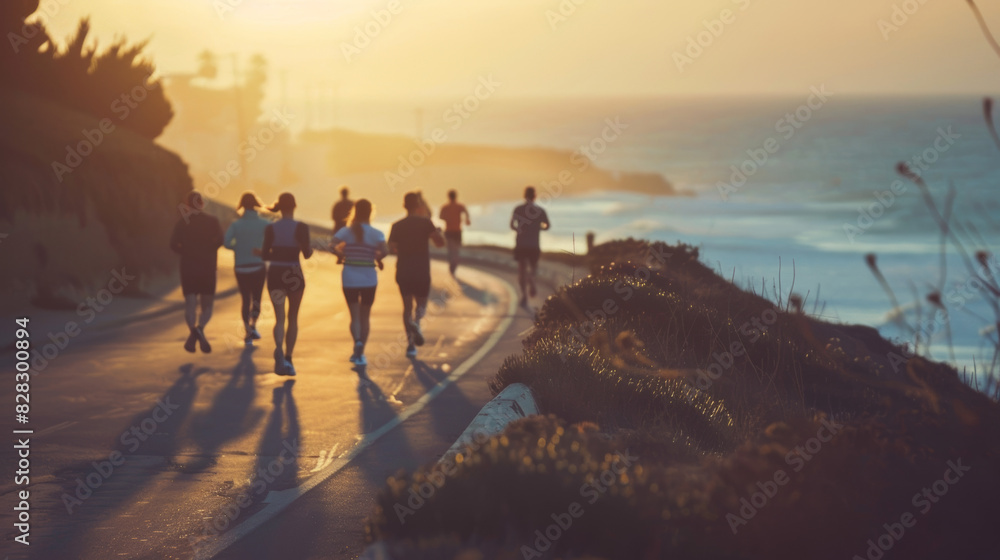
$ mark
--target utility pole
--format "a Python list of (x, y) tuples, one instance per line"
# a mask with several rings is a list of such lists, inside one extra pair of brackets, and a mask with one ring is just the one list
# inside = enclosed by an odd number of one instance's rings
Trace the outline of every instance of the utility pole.
[(239, 149), (240, 144), (248, 139), (245, 124), (240, 75), (238, 64), (238, 56), (235, 52), (230, 54), (233, 67), (233, 88), (236, 112), (237, 132), (236, 149), (240, 163), (241, 175), (242, 182), (245, 188), (250, 188), (251, 184), (250, 175), (249, 164), (242, 150)]

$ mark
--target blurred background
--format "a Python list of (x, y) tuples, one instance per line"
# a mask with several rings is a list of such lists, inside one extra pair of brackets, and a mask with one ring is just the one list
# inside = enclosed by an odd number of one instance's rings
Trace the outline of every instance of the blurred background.
[[(949, 306), (952, 345), (937, 327), (929, 334), (931, 355), (970, 368), (994, 358), (996, 331), (990, 304), (952, 244), (945, 247), (947, 275), (942, 278), (940, 233), (922, 192), (895, 169), (904, 160), (925, 179), (938, 207), (947, 209), (968, 251), (991, 251), (997, 235), (997, 150), (984, 117), (982, 98), (997, 90), (1000, 64), (964, 2), (853, 0), (823, 4), (792, 1), (492, 0), (466, 4), (446, 1), (200, 0), (13, 0), (1, 9), (9, 47), (2, 50), (0, 169), (0, 253), (7, 265), (0, 274), (5, 306), (69, 307), (98, 286), (110, 269), (124, 263), (141, 274), (135, 294), (155, 296), (175, 285), (175, 259), (165, 244), (183, 195), (194, 187), (219, 204), (212, 210), (225, 217), (243, 191), (252, 189), (268, 202), (285, 190), (297, 194), (301, 218), (326, 226), (340, 186), (375, 202), (381, 226), (401, 216), (402, 193), (419, 187), (436, 207), (453, 187), (473, 213), (466, 243), (513, 246), (508, 217), (526, 184), (538, 186), (554, 225), (542, 242), (547, 251), (585, 252), (583, 237), (592, 230), (599, 242), (629, 236), (697, 245), (705, 261), (742, 285), (781, 301), (792, 291), (805, 298), (805, 310), (826, 318), (877, 326), (888, 337), (911, 339), (915, 333), (897, 323), (928, 321), (927, 294), (939, 293)], [(895, 311), (864, 260), (870, 252), (902, 303)], [(986, 20), (1000, 22), (1000, 9), (986, 5)]]

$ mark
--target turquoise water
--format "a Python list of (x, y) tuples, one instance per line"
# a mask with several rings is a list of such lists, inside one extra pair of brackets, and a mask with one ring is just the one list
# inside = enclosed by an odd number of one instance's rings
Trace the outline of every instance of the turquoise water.
[[(1000, 226), (1000, 155), (984, 124), (979, 98), (871, 99), (828, 97), (824, 104), (806, 92), (799, 98), (745, 100), (696, 100), (498, 101), (473, 115), (450, 139), (468, 143), (577, 149), (599, 135), (607, 119), (618, 119), (629, 127), (594, 160), (606, 169), (660, 173), (691, 198), (615, 192), (577, 193), (568, 187), (558, 198), (543, 199), (554, 225), (542, 242), (548, 250), (585, 251), (584, 234), (594, 230), (599, 241), (630, 236), (672, 242), (681, 241), (700, 247), (703, 260), (724, 275), (760, 291), (762, 278), (770, 294), (779, 277), (786, 296), (792, 281), (794, 260), (795, 292), (808, 298), (807, 309), (829, 319), (877, 326), (888, 338), (914, 339), (893, 322), (889, 300), (864, 263), (864, 255), (873, 252), (912, 323), (916, 323), (917, 301), (925, 319), (930, 308), (923, 298), (940, 284), (940, 232), (918, 188), (896, 174), (896, 162), (925, 158), (915, 163), (942, 212), (949, 184), (954, 186), (954, 226), (970, 250), (996, 248)], [(948, 247), (947, 276), (942, 293), (949, 308), (957, 366), (980, 370), (993, 358), (994, 316), (954, 247)], [(467, 233), (468, 242), (511, 246), (514, 240), (506, 225), (521, 186), (512, 186), (511, 201), (473, 208), (475, 228)], [(942, 360), (950, 357), (945, 336), (940, 332), (932, 337), (931, 356)], [(719, 187), (732, 184), (733, 166), (753, 171), (737, 189)]]

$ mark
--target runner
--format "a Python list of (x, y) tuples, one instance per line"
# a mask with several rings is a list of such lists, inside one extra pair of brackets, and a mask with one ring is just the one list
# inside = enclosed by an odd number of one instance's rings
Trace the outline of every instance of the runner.
[[(295, 198), (291, 193), (282, 193), (277, 202), (267, 209), (272, 212), (280, 211), (282, 216), (280, 220), (267, 226), (265, 230), (262, 251), (263, 260), (271, 262), (267, 274), (267, 287), (275, 310), (276, 322), (273, 332), (276, 346), (274, 353), (276, 374), (292, 376), (296, 374), (292, 361), (292, 355), (297, 337), (297, 326), (298, 314), (305, 288), (305, 281), (299, 258), (300, 254), (307, 259), (312, 255), (309, 230), (306, 224), (294, 220)], [(285, 302), (287, 298), (288, 304), (288, 325), (285, 331)], [(282, 348), (283, 340), (285, 348), (283, 353)]]
[[(172, 250), (180, 255), (180, 272), (182, 291), (185, 301), (185, 320), (191, 332), (183, 347), (187, 352), (195, 353), (196, 342), (203, 353), (211, 353), (211, 346), (205, 335), (204, 330), (212, 315), (216, 289), (217, 253), (223, 242), (223, 233), (218, 219), (203, 212), (205, 204), (200, 194), (196, 192), (190, 192), (186, 199), (188, 210), (194, 212), (178, 221), (173, 231), (170, 244)], [(199, 318), (197, 314), (199, 303), (201, 312)]]
[(514, 258), (518, 263), (518, 275), (521, 294), (520, 306), (528, 309), (528, 297), (534, 297), (537, 293), (535, 279), (540, 253), (540, 231), (550, 229), (550, 223), (545, 210), (535, 204), (536, 193), (534, 187), (527, 186), (524, 193), (525, 203), (516, 207), (511, 218), (510, 227), (517, 232), (514, 254)]
[[(336, 234), (347, 225), (347, 222), (351, 215), (355, 203), (349, 199), (349, 189), (345, 186), (340, 189), (341, 199), (334, 204), (331, 212), (333, 221), (333, 233)], [(338, 255), (337, 264), (343, 264), (343, 258)]]
[[(436, 247), (444, 247), (444, 240), (439, 229), (434, 226), (427, 214), (427, 208), (419, 191), (407, 193), (404, 198), (404, 206), (407, 211), (407, 216), (392, 225), (389, 238), (389, 248), (391, 253), (397, 255), (396, 280), (403, 299), (403, 322), (407, 335), (408, 345), (406, 351), (408, 357), (416, 357), (416, 347), (424, 344), (424, 338), (420, 328), (420, 321), (425, 316), (431, 281), (430, 266), (430, 256), (428, 240), (433, 241)], [(417, 306), (414, 313), (414, 302)]]
[(471, 226), (469, 214), (465, 206), (457, 202), (457, 191), (452, 189), (448, 193), (449, 203), (443, 206), (439, 218), (445, 222), (445, 230), (444, 235), (446, 239), (450, 272), (454, 278), (459, 262), (462, 241), (462, 227), (463, 215), (465, 226)]
[(360, 366), (368, 365), (364, 352), (370, 329), (370, 315), (375, 296), (379, 277), (375, 267), (381, 268), (381, 260), (388, 252), (384, 233), (370, 225), (370, 220), (373, 213), (373, 205), (367, 199), (360, 199), (354, 206), (353, 220), (350, 228), (344, 228), (334, 235), (333, 252), (344, 259), (344, 268), (342, 274), (343, 291), (349, 308), (351, 319), (350, 329), (354, 342), (354, 349), (349, 361)]
[(263, 205), (254, 193), (246, 192), (241, 197), (238, 208), (242, 216), (233, 222), (227, 230), (225, 235), (224, 246), (235, 253), (235, 274), (242, 300), (241, 305), (242, 318), (245, 328), (245, 346), (253, 346), (253, 341), (261, 338), (256, 326), (261, 307), (261, 299), (266, 277), (266, 266), (259, 254), (263, 243), (264, 232), (269, 222), (260, 216), (256, 209)]

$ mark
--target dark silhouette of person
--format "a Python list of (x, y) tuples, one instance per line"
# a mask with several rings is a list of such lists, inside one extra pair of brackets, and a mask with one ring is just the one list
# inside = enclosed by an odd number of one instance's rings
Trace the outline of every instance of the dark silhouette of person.
[[(346, 226), (354, 208), (354, 203), (349, 197), (349, 189), (345, 186), (340, 189), (341, 199), (336, 202), (332, 208), (333, 231), (334, 235)], [(343, 258), (338, 254), (337, 264), (343, 264)]]
[(524, 192), (525, 203), (518, 206), (514, 209), (510, 223), (510, 228), (517, 232), (513, 258), (518, 262), (518, 276), (521, 293), (520, 303), (522, 307), (528, 307), (528, 298), (537, 295), (536, 279), (537, 266), (540, 256), (540, 231), (549, 229), (551, 224), (544, 209), (535, 204), (536, 192), (534, 187), (528, 185)]
[(348, 221), (351, 216), (355, 203), (349, 199), (349, 189), (345, 186), (340, 189), (341, 199), (334, 204), (331, 214), (334, 224), (333, 229), (334, 235), (341, 229), (347, 226)]
[(241, 216), (230, 225), (225, 234), (224, 246), (235, 253), (235, 274), (241, 297), (241, 314), (245, 329), (245, 346), (253, 346), (253, 340), (262, 338), (256, 328), (256, 323), (260, 313), (262, 294), (266, 278), (266, 265), (260, 255), (266, 227), (270, 222), (259, 215), (257, 209), (263, 205), (254, 193), (248, 191), (242, 195), (238, 206)]
[[(188, 214), (177, 222), (172, 234), (170, 244), (171, 249), (180, 255), (180, 272), (182, 291), (185, 301), (185, 318), (191, 332), (184, 346), (185, 350), (194, 353), (196, 342), (203, 353), (211, 353), (211, 347), (203, 330), (211, 318), (216, 290), (217, 260), (217, 253), (223, 242), (223, 235), (220, 222), (217, 218), (204, 212), (205, 202), (199, 193), (192, 191), (186, 198)], [(201, 314), (197, 314), (199, 303)]]
[(354, 215), (350, 228), (344, 228), (333, 237), (333, 251), (344, 258), (342, 277), (343, 290), (350, 313), (351, 321), (350, 328), (354, 343), (354, 349), (350, 361), (359, 366), (367, 365), (364, 349), (370, 332), (370, 314), (375, 298), (378, 281), (377, 268), (382, 257), (388, 254), (384, 233), (369, 224), (374, 211), (372, 203), (366, 199), (361, 199), (354, 205)]
[[(297, 337), (298, 325), (298, 315), (305, 289), (305, 280), (300, 261), (300, 255), (307, 259), (313, 254), (308, 225), (293, 219), (296, 203), (294, 196), (287, 192), (281, 194), (278, 199), (268, 210), (272, 212), (280, 211), (282, 218), (265, 228), (261, 257), (270, 264), (267, 274), (267, 286), (275, 311), (276, 323), (273, 331), (276, 348), (274, 352), (276, 374), (292, 376), (296, 374), (292, 361), (292, 356)], [(286, 299), (288, 303), (287, 318), (287, 331), (285, 325), (285, 305)]]
[(467, 208), (462, 204), (457, 202), (457, 190), (450, 190), (448, 194), (449, 202), (442, 207), (439, 216), (445, 223), (444, 235), (446, 240), (450, 272), (454, 277), (458, 266), (462, 241), (462, 234), (463, 216), (465, 226), (470, 226), (471, 222)]
[(431, 281), (429, 241), (433, 242), (437, 248), (444, 246), (445, 242), (440, 230), (431, 221), (428, 208), (419, 190), (407, 193), (404, 197), (404, 206), (408, 215), (392, 225), (388, 242), (390, 253), (397, 255), (396, 280), (404, 303), (403, 316), (404, 328), (407, 334), (408, 343), (406, 354), (410, 357), (416, 357), (416, 347), (424, 344), (424, 338), (420, 328), (420, 322), (426, 313), (427, 301), (429, 296)]

